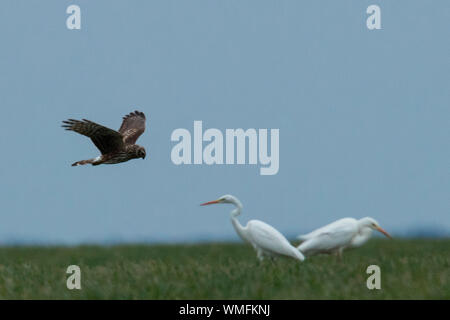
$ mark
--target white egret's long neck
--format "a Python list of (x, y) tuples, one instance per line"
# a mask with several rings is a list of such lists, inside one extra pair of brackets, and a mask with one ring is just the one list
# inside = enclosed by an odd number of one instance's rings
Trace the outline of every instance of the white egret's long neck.
[(361, 233), (367, 226), (366, 227), (364, 218), (357, 221), (358, 232)]
[(230, 215), (233, 226), (238, 234), (242, 239), (246, 241), (246, 229), (240, 223), (237, 218), (241, 213), (242, 209), (243, 208), (241, 203), (240, 202), (236, 200), (233, 204), (237, 207), (231, 211)]
[(357, 221), (358, 231), (359, 234), (364, 235), (371, 234), (372, 230), (370, 226), (371, 224), (370, 220), (367, 219), (369, 218), (363, 218)]

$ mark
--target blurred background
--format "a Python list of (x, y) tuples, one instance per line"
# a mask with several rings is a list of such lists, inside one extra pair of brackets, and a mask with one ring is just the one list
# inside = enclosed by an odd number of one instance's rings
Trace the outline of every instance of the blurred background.
[[(449, 40), (450, 8), (448, 1), (364, 1), (287, 1), (213, 1), (209, 0), (177, 1), (89, 1), (85, 0), (32, 2), (21, 0), (4, 0), (0, 5), (0, 104), (2, 115), (0, 130), (0, 244), (63, 244), (137, 242), (184, 242), (238, 240), (229, 220), (230, 206), (199, 207), (201, 203), (229, 193), (238, 197), (245, 204), (241, 220), (260, 219), (272, 225), (290, 238), (343, 217), (373, 217), (394, 236), (450, 236), (449, 166), (450, 152), (450, 44)], [(193, 133), (193, 120), (202, 120), (204, 129), (280, 128), (280, 169), (276, 176), (260, 176), (259, 165), (174, 165), (170, 159), (172, 130), (186, 128)], [(98, 151), (88, 138), (61, 129), (61, 120), (86, 118), (115, 129), (119, 128), (122, 116), (136, 109), (147, 114), (147, 130), (137, 142), (147, 149), (147, 157), (118, 165), (71, 167), (72, 162), (97, 156)], [(382, 30), (369, 31), (366, 26), (366, 8), (372, 4), (380, 5)], [(68, 30), (66, 8), (73, 3), (81, 7), (81, 30)]]

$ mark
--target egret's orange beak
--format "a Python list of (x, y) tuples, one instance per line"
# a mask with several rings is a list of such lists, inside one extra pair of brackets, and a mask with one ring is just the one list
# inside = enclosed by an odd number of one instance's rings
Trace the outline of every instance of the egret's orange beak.
[(392, 238), (389, 233), (388, 233), (383, 229), (381, 227), (377, 227), (376, 229), (390, 239), (392, 239)]
[(213, 200), (215, 201), (211, 201), (203, 203), (200, 205), (202, 206), (214, 204), (220, 203), (220, 201), (218, 200)]

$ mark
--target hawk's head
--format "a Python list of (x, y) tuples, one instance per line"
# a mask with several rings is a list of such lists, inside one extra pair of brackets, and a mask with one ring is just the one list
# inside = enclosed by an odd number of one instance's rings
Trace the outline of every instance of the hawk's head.
[(138, 146), (138, 148), (136, 150), (136, 157), (139, 158), (145, 159), (146, 155), (146, 151), (144, 147)]

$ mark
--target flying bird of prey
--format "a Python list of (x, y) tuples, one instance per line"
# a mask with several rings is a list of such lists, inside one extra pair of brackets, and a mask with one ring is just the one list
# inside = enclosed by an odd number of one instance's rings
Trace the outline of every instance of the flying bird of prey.
[(135, 144), (140, 135), (145, 131), (145, 114), (139, 111), (135, 111), (123, 117), (123, 121), (120, 129), (116, 131), (85, 119), (81, 120), (83, 121), (71, 119), (64, 121), (62, 127), (67, 130), (74, 131), (90, 138), (95, 145), (100, 150), (101, 155), (95, 158), (75, 162), (71, 166), (76, 166), (88, 164), (96, 165), (105, 164), (115, 164), (138, 158), (144, 159), (146, 155), (144, 147)]

